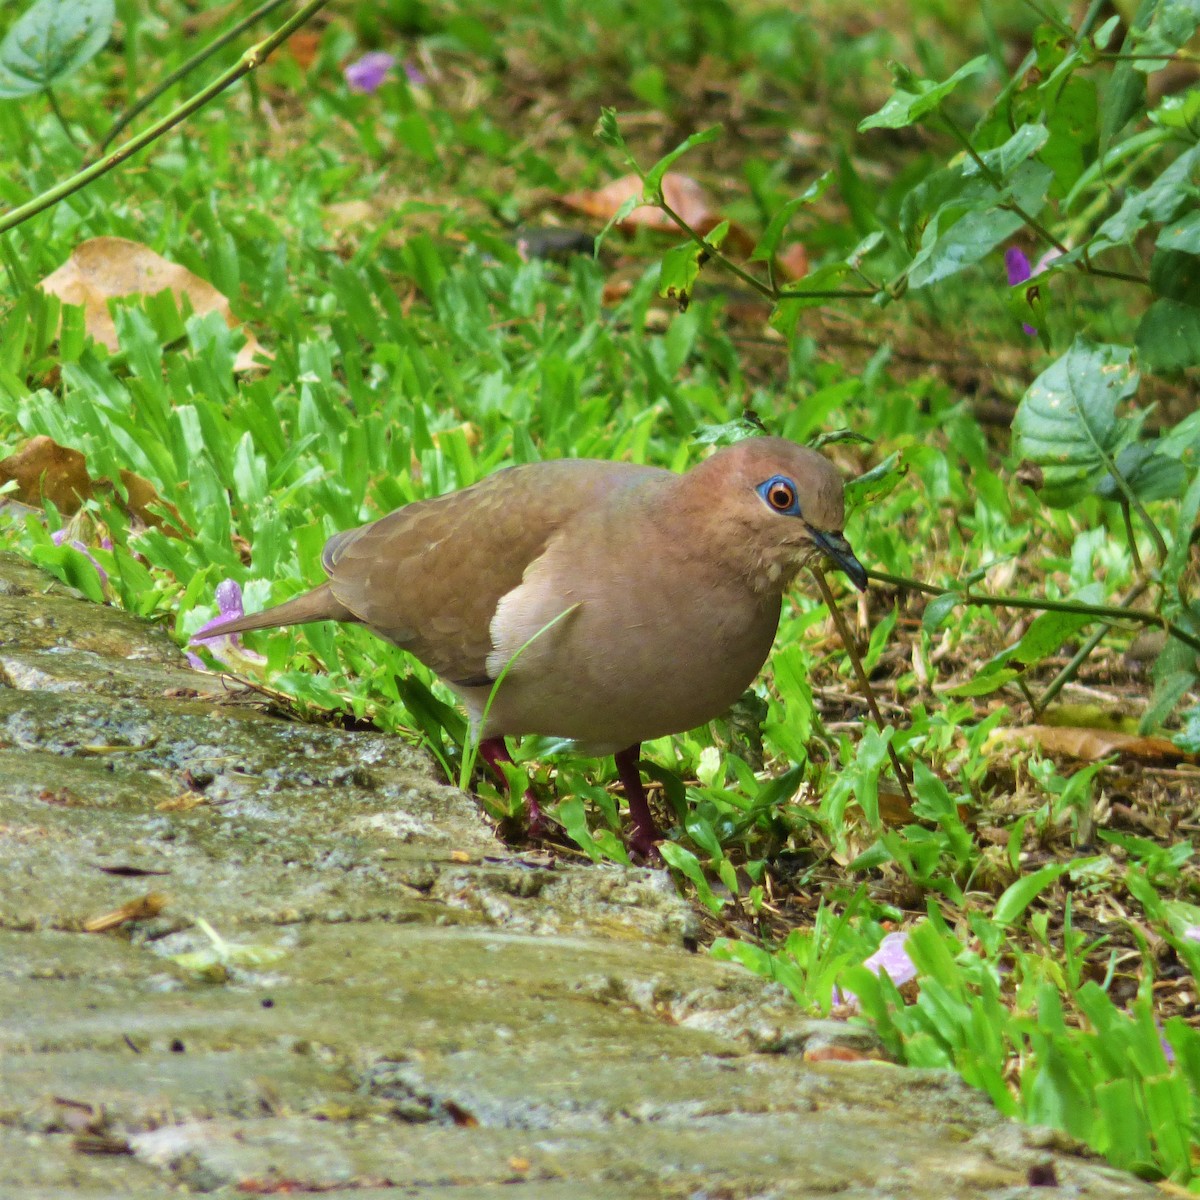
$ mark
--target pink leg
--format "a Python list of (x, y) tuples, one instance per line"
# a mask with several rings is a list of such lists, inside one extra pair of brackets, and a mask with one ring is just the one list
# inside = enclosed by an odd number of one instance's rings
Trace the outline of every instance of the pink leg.
[(652, 816), (642, 783), (639, 763), (640, 742), (615, 754), (614, 759), (629, 805), (632, 828), (628, 841), (630, 849), (648, 860), (659, 859), (655, 843), (662, 840), (662, 836)]
[[(512, 764), (513, 760), (502, 737), (482, 739), (479, 745), (479, 754), (492, 770), (502, 789), (507, 790), (507, 779), (500, 763)], [(544, 837), (549, 830), (549, 825), (544, 816), (532, 787), (528, 787), (524, 794), (527, 813), (528, 831), (531, 837)]]

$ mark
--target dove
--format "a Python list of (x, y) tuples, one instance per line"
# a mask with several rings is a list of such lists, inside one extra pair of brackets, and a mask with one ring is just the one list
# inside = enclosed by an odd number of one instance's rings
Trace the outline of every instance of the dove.
[(631, 816), (630, 850), (649, 859), (660, 836), (642, 786), (639, 759), (642, 742), (699, 727), (728, 710), (758, 675), (773, 645), (785, 591), (807, 561), (823, 556), (864, 590), (868, 576), (844, 537), (843, 485), (835, 466), (817, 451), (765, 435), (724, 447), (684, 473), (615, 461), (560, 459), (507, 467), (464, 489), (407, 505), (364, 526), (334, 534), (323, 548), (324, 583), (280, 605), (205, 628), (205, 638), (326, 620), (360, 624), (414, 655), (462, 699), (482, 756), (503, 780), (498, 764), (510, 760), (504, 738), (537, 733), (571, 740), (583, 756), (614, 755)]

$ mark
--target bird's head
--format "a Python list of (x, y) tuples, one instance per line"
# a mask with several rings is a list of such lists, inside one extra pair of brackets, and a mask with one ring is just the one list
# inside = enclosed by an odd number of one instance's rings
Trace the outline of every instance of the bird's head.
[(701, 496), (708, 491), (710, 510), (721, 515), (712, 535), (726, 539), (729, 555), (743, 561), (753, 584), (762, 590), (779, 590), (811, 559), (820, 554), (845, 573), (856, 587), (865, 591), (868, 576), (843, 535), (844, 507), (842, 479), (831, 462), (816, 451), (777, 437), (748, 438), (720, 451), (689, 473)]

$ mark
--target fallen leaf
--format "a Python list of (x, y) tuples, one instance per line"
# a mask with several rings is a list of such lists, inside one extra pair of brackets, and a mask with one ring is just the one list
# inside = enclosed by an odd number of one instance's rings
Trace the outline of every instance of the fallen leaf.
[(106, 932), (133, 921), (149, 919), (158, 915), (167, 905), (168, 897), (162, 892), (150, 892), (139, 898), (129, 902), (115, 910), (89, 919), (82, 924), (84, 931), (90, 933)]
[(320, 33), (309, 30), (300, 30), (289, 38), (286, 44), (288, 51), (301, 70), (308, 72), (316, 58), (320, 43)]
[(789, 281), (796, 281), (808, 275), (809, 263), (806, 246), (800, 242), (794, 242), (782, 251), (776, 258), (776, 269), (778, 274)]
[(1030, 725), (1017, 728), (995, 731), (988, 742), (1034, 747), (1046, 753), (1060, 755), (1088, 762), (1094, 762), (1115, 754), (1131, 757), (1144, 762), (1165, 762), (1196, 761), (1196, 756), (1187, 754), (1167, 738), (1135, 735), (1112, 730), (1102, 730), (1080, 727), (1041, 725)]
[[(108, 299), (134, 295), (154, 295), (169, 289), (177, 299), (186, 297), (196, 315), (218, 312), (230, 328), (240, 327), (227, 298), (209, 283), (179, 265), (166, 260), (145, 245), (124, 238), (98, 237), (79, 244), (65, 262), (38, 285), (65, 303), (84, 307), (85, 330), (98, 342), (114, 352), (120, 349), (115, 324), (108, 305)], [(260, 345), (252, 332), (242, 327), (246, 341), (235, 357), (234, 371), (246, 371), (259, 368), (254, 356), (272, 357)]]
[(877, 1061), (880, 1056), (849, 1046), (835, 1043), (831, 1043), (804, 1050), (803, 1061), (811, 1063), (824, 1062), (848, 1062)]
[[(715, 209), (703, 187), (690, 177), (669, 171), (662, 179), (663, 200), (685, 223), (702, 236), (706, 235), (725, 219)], [(561, 196), (559, 201), (570, 209), (604, 221), (610, 220), (629, 199), (641, 195), (644, 186), (640, 176), (632, 174), (620, 178), (599, 189), (584, 189)], [(656, 206), (642, 205), (634, 208), (617, 226), (626, 233), (642, 228), (673, 234), (681, 232), (673, 220)], [(754, 248), (754, 239), (741, 226), (731, 223), (722, 248), (737, 256), (747, 256)]]
[[(112, 482), (106, 478), (92, 479), (84, 455), (77, 450), (61, 446), (49, 437), (41, 435), (24, 444), (17, 452), (0, 461), (0, 484), (16, 482), (17, 490), (9, 496), (24, 504), (40, 509), (49, 501), (64, 515), (71, 516), (100, 491), (113, 492)], [(131, 471), (122, 469), (119, 475), (127, 497), (121, 507), (145, 527), (155, 527), (174, 537), (189, 532), (176, 507), (163, 499), (149, 481)], [(168, 522), (154, 511), (156, 507), (171, 513), (174, 522)]]

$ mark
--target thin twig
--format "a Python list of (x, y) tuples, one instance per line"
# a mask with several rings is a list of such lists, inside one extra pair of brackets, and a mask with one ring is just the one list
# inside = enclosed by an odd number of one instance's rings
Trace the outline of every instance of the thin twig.
[(1092, 605), (1076, 601), (1059, 601), (1050, 599), (1012, 596), (989, 596), (949, 586), (940, 587), (904, 577), (869, 569), (867, 573), (869, 578), (888, 585), (936, 596), (954, 591), (960, 598), (960, 602), (967, 605), (1063, 612), (1093, 617), (1099, 620), (1131, 620), (1139, 624), (1163, 629), (1168, 635), (1200, 653), (1200, 638), (1158, 613), (1123, 608), (1116, 606)]
[(8, 231), (51, 207), (114, 169), (134, 154), (143, 149), (205, 105), (239, 79), (258, 68), (274, 50), (330, 1), (310, 0), (296, 14), (265, 40), (250, 48), (235, 65), (183, 104), (107, 156), (0, 218), (0, 233)]
[(161, 80), (140, 99), (121, 114), (108, 130), (98, 148), (101, 153), (122, 130), (172, 86), (287, 0), (268, 0), (262, 5), (196, 53)]
[[(846, 622), (834, 598), (825, 576), (818, 563), (808, 564), (820, 588), (824, 602), (834, 621), (857, 678), (862, 693), (867, 702), (874, 720), (881, 731), (885, 724)], [(909, 788), (907, 774), (890, 739), (887, 746), (894, 772), (905, 800), (911, 806), (914, 800)]]
[[(1031, 708), (1035, 719), (1039, 719), (1041, 715), (1067, 684), (1073, 680), (1080, 669), (1112, 627), (1111, 623), (1104, 623), (1101, 627), (1092, 633), (1080, 647), (1070, 660), (1055, 677), (1035, 702), (1031, 701)], [(1133, 603), (1148, 589), (1150, 583), (1141, 579), (1125, 596), (1120, 603), (1123, 608)]]

